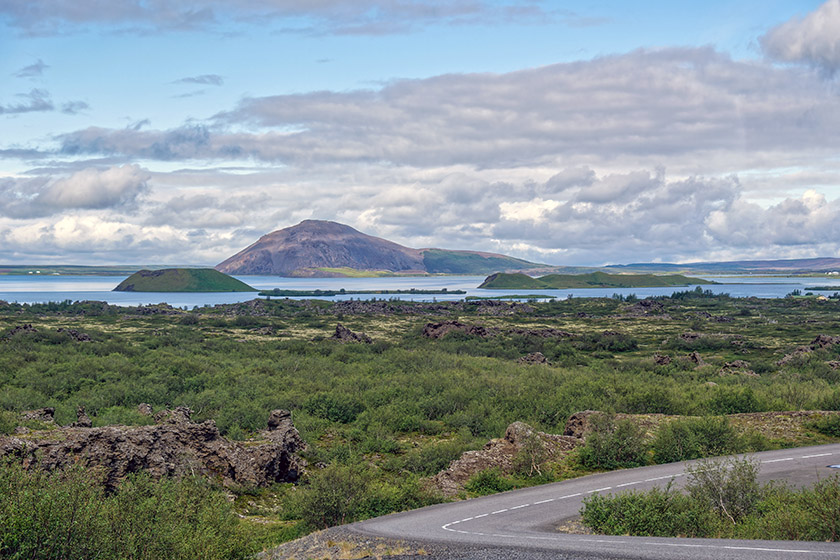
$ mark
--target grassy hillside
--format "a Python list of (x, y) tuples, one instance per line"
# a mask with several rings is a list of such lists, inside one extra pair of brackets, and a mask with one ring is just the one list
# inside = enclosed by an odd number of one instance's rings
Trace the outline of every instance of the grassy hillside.
[(672, 287), (715, 283), (706, 280), (678, 275), (628, 274), (611, 274), (600, 272), (595, 272), (587, 274), (574, 275), (566, 274), (553, 274), (535, 278), (520, 273), (514, 274), (497, 273), (490, 276), (478, 287), (488, 289), (569, 289), (602, 288), (636, 288), (659, 287)]
[(236, 279), (213, 269), (193, 269), (176, 268), (152, 271), (144, 270), (136, 272), (117, 286), (113, 291), (150, 292), (241, 292), (256, 291), (255, 289)]
[(428, 249), (423, 251), (423, 262), (428, 273), (457, 274), (487, 274), (507, 270), (531, 268), (541, 266), (524, 260), (498, 255), (488, 255), (465, 251), (453, 251), (437, 249)]

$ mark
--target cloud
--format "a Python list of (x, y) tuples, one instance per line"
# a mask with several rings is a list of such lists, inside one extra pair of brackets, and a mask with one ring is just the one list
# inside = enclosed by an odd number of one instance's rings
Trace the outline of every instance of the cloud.
[(50, 111), (54, 110), (54, 106), (51, 100), (48, 92), (40, 89), (32, 89), (29, 93), (17, 95), (26, 101), (15, 104), (0, 105), (0, 115), (5, 114), (19, 114), (24, 113)]
[(197, 76), (181, 78), (172, 83), (197, 84), (206, 85), (221, 86), (224, 84), (224, 80), (222, 76), (214, 74), (206, 74)]
[(61, 111), (66, 114), (73, 115), (91, 108), (87, 102), (79, 101), (73, 101), (71, 102), (67, 102), (62, 104)]
[(101, 0), (80, 3), (56, 2), (52, 0), (29, 0), (25, 2), (0, 2), (0, 13), (15, 27), (27, 34), (53, 34), (82, 29), (94, 25), (139, 32), (206, 29), (224, 29), (241, 22), (258, 21), (262, 24), (277, 22), (282, 31), (298, 33), (376, 35), (410, 31), (420, 26), (432, 24), (457, 25), (481, 25), (508, 22), (544, 23), (559, 20), (575, 26), (589, 21), (567, 12), (555, 14), (537, 0), (515, 1), (470, 0), (462, 2), (447, 0), (299, 0), (247, 0), (233, 3), (220, 0), (186, 0), (176, 3), (159, 0), (131, 0), (116, 2)]
[(660, 51), (641, 51), (582, 62), (553, 65), (503, 74), (453, 74), (418, 80), (398, 80), (379, 89), (342, 92), (316, 92), (245, 99), (235, 110), (219, 114), (213, 121), (166, 130), (115, 130), (90, 127), (58, 137), (63, 153), (121, 155), (127, 158), (255, 160), (304, 167), (337, 163), (409, 166), (423, 168), (464, 165), (489, 169), (507, 169), (525, 166), (570, 167), (605, 165), (681, 168), (686, 174), (727, 172), (744, 166), (796, 165), (833, 155), (831, 147), (840, 144), (840, 99), (826, 91), (809, 71), (737, 61), (709, 49), (669, 49)]
[(804, 64), (818, 69), (829, 75), (833, 75), (840, 67), (840, 0), (828, 0), (816, 10), (801, 18), (795, 18), (772, 29), (760, 39), (760, 44), (766, 55), (775, 60), (783, 62)]
[(95, 209), (119, 209), (125, 211), (134, 206), (138, 198), (149, 190), (148, 183), (151, 174), (137, 165), (125, 165), (103, 169), (91, 168), (83, 169), (65, 177), (40, 176), (20, 179), (8, 178), (0, 180), (0, 215), (18, 219), (24, 219), (56, 214), (68, 210)]
[(22, 68), (13, 75), (18, 78), (29, 78), (38, 77), (42, 75), (44, 70), (49, 67), (40, 59), (38, 59), (37, 62)]

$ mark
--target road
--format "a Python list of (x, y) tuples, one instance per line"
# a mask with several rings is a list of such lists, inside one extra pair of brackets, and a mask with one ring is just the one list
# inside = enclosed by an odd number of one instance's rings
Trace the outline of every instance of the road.
[[(509, 549), (511, 557), (527, 557), (528, 550), (545, 557), (546, 552), (572, 558), (579, 556), (660, 560), (748, 559), (765, 560), (800, 558), (840, 559), (840, 543), (776, 541), (744, 541), (709, 539), (591, 536), (555, 533), (554, 528), (563, 521), (576, 516), (581, 508), (583, 498), (596, 492), (613, 493), (626, 489), (642, 490), (665, 484), (672, 479), (678, 485), (685, 480), (685, 463), (675, 463), (606, 473), (459, 502), (443, 504), (368, 520), (348, 526), (349, 530), (362, 534), (458, 547), (463, 546)], [(805, 485), (839, 472), (827, 466), (840, 463), (840, 444), (763, 452), (751, 455), (761, 462), (760, 480), (785, 480), (795, 485)]]

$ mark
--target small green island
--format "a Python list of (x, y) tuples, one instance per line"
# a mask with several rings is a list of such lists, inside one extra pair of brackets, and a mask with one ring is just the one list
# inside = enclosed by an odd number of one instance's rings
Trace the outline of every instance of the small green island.
[(420, 290), (412, 288), (407, 290), (347, 290), (343, 289), (335, 290), (300, 290), (280, 289), (276, 288), (272, 290), (264, 290), (259, 292), (259, 296), (272, 297), (333, 297), (341, 295), (453, 295), (451, 294), (459, 295), (466, 294), (466, 291), (460, 290), (448, 290), (446, 288), (427, 290)]
[(210, 268), (172, 268), (157, 270), (141, 270), (134, 273), (118, 285), (113, 291), (134, 292), (253, 292), (257, 290), (235, 278)]
[(638, 288), (661, 287), (678, 287), (696, 285), (716, 284), (716, 282), (680, 275), (626, 274), (610, 274), (602, 272), (595, 272), (586, 274), (552, 274), (535, 278), (522, 273), (499, 273), (488, 276), (478, 289), (576, 289), (599, 288)]

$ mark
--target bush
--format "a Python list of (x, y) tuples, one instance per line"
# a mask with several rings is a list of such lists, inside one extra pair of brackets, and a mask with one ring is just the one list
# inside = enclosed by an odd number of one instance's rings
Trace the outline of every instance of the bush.
[(18, 419), (18, 415), (13, 412), (9, 411), (0, 410), (0, 434), (11, 434), (17, 426), (19, 424)]
[(628, 492), (616, 495), (603, 496), (599, 494), (594, 494), (583, 499), (582, 522), (598, 533), (618, 535), (653, 536), (671, 536), (700, 537), (709, 536), (710, 517), (709, 513), (688, 497), (673, 490), (670, 483), (663, 489), (654, 488), (648, 492)]
[(315, 529), (323, 529), (355, 520), (360, 513), (369, 488), (369, 480), (359, 467), (333, 464), (313, 475), (309, 485), (303, 492), (300, 501), (300, 515), (305, 524)]
[(138, 560), (167, 559), (245, 559), (255, 551), (249, 550), (237, 518), (223, 495), (209, 487), (205, 481), (194, 478), (153, 480), (148, 475), (134, 475), (125, 480), (113, 494), (105, 495), (99, 471), (79, 467), (49, 472), (36, 469), (26, 471), (17, 463), (8, 463), (0, 467), (0, 558), (14, 558), (84, 560), (95, 558), (104, 560), (129, 558)]
[(810, 423), (809, 426), (823, 434), (834, 437), (840, 437), (840, 414), (833, 414), (824, 416)]
[(658, 463), (667, 463), (727, 454), (736, 451), (738, 439), (734, 429), (726, 417), (706, 417), (697, 419), (679, 419), (664, 424), (658, 429), (651, 445), (653, 452), (654, 461)]
[(703, 460), (687, 468), (688, 480), (686, 487), (691, 498), (705, 505), (722, 518), (727, 519), (734, 524), (753, 512), (762, 495), (757, 479), (759, 464), (757, 460), (729, 458), (721, 461), (711, 460)]
[(493, 468), (484, 470), (472, 476), (465, 485), (465, 489), (470, 493), (474, 495), (486, 495), (510, 490), (514, 488), (513, 483), (502, 475), (501, 471), (497, 468)]
[(586, 437), (586, 443), (580, 450), (579, 454), (580, 462), (584, 467), (592, 469), (611, 469), (643, 466), (646, 462), (644, 440), (644, 434), (641, 428), (628, 419), (618, 420), (611, 414), (602, 413), (590, 416), (590, 429)]
[(346, 424), (354, 421), (359, 414), (364, 410), (364, 406), (350, 397), (340, 394), (336, 395), (329, 393), (319, 393), (308, 398), (302, 407), (308, 412), (318, 417), (332, 421)]

